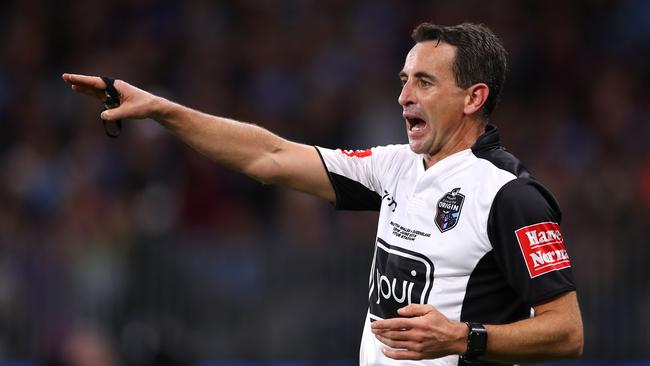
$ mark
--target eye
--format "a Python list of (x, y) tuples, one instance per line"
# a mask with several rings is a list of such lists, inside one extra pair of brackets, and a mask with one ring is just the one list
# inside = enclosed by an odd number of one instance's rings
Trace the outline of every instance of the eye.
[(430, 81), (423, 79), (419, 79), (418, 82), (419, 86), (423, 88), (426, 88), (432, 85), (433, 85)]
[(400, 83), (402, 87), (407, 83), (407, 79), (405, 78), (400, 78)]

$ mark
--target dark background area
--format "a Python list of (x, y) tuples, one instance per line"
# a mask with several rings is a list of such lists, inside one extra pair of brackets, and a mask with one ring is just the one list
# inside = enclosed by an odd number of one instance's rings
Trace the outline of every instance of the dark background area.
[(77, 365), (223, 365), (209, 360), (293, 360), (332, 365), (355, 365), (367, 300), (367, 285), (376, 217), (374, 213), (341, 213), (317, 199), (278, 187), (268, 187), (221, 168), (183, 145), (153, 121), (127, 121), (120, 139), (106, 138), (99, 119), (100, 104), (70, 91), (59, 76), (64, 72), (114, 76), (202, 111), (254, 122), (292, 140), (329, 147), (359, 148), (406, 141), (397, 98), (401, 87), (397, 74), (411, 45), (410, 31), (423, 20), (447, 25), (467, 21), (486, 23), (501, 37), (509, 54), (509, 70), (503, 99), (491, 121), (500, 128), (503, 141), (557, 197), (563, 209), (563, 232), (573, 263), (586, 330), (584, 361), (650, 361), (650, 141), (650, 1), (641, 0), (527, 1), (248, 0), (240, 1), (27, 0), (0, 2), (0, 364)]

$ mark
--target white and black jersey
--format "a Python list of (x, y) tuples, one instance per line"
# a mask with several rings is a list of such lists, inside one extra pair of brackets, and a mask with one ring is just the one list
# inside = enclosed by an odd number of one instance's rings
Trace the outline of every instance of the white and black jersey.
[(533, 179), (519, 161), (501, 146), (496, 128), (490, 125), (472, 148), (453, 154), (425, 170), (422, 156), (412, 152), (408, 145), (392, 145), (362, 150), (334, 150), (317, 147), (336, 193), (336, 207), (340, 210), (380, 210), (373, 262), (369, 279), (369, 308), (363, 333), (360, 354), (360, 365), (458, 365), (459, 356), (451, 356), (425, 361), (396, 361), (385, 357), (381, 351), (386, 346), (379, 342), (370, 331), (370, 321), (396, 317), (397, 309), (412, 303), (431, 304), (451, 320), (499, 324), (511, 322), (529, 317), (531, 306), (575, 288), (570, 263), (559, 228), (561, 216), (558, 205), (550, 192)]

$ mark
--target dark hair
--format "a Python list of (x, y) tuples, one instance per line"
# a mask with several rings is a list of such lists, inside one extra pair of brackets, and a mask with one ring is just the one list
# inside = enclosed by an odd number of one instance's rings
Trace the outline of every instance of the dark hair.
[(497, 105), (505, 79), (507, 64), (506, 57), (507, 53), (497, 36), (489, 29), (481, 24), (464, 23), (456, 26), (441, 26), (428, 23), (422, 23), (415, 28), (412, 34), (413, 40), (417, 42), (433, 41), (444, 42), (457, 48), (455, 59), (452, 66), (457, 85), (462, 88), (467, 88), (477, 83), (485, 83), (489, 89), (489, 95), (483, 107), (483, 116), (487, 119)]

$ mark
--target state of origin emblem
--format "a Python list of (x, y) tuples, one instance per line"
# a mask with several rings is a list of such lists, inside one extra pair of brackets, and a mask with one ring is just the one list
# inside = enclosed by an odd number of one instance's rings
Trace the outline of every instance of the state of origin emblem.
[(457, 225), (463, 204), (465, 196), (459, 192), (461, 188), (454, 188), (443, 196), (438, 202), (435, 220), (435, 223), (441, 233), (443, 233), (453, 228)]

